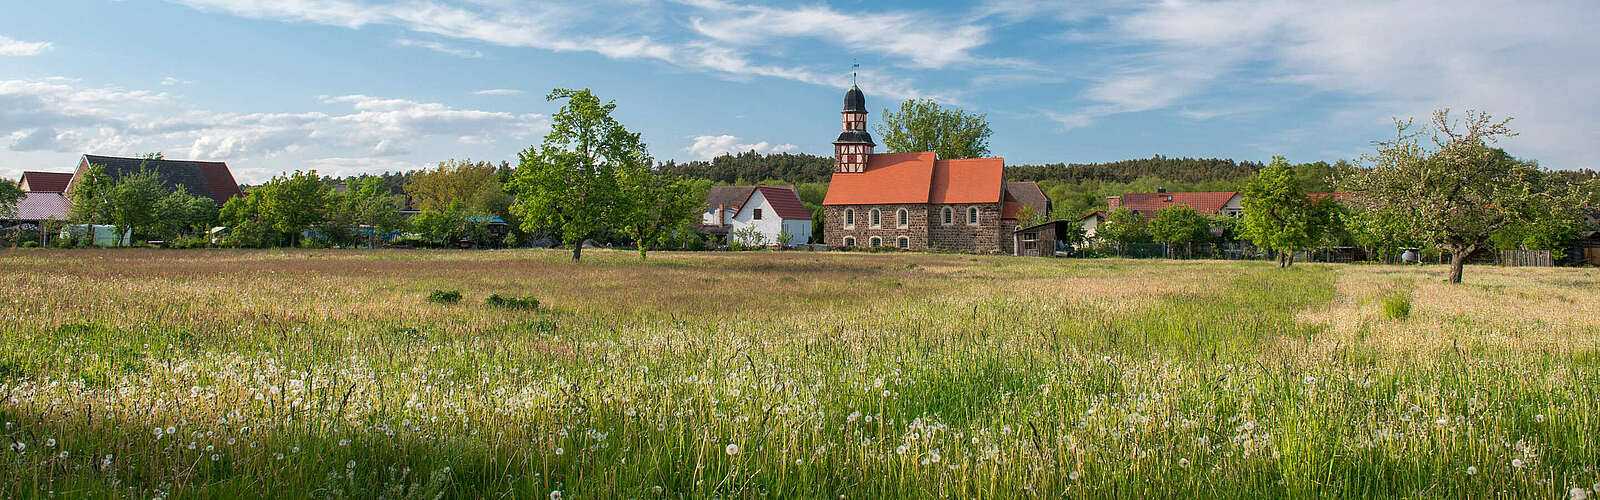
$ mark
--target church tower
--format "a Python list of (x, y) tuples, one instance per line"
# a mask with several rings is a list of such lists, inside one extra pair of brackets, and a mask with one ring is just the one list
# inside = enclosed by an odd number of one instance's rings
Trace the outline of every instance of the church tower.
[(857, 86), (853, 85), (845, 95), (844, 106), (842, 113), (842, 132), (834, 142), (835, 148), (835, 173), (860, 173), (865, 172), (869, 156), (874, 153), (875, 144), (866, 128), (867, 111), (863, 94)]

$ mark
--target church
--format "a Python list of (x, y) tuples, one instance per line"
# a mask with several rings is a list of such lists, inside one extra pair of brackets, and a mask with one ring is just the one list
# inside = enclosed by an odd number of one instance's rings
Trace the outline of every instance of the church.
[(1012, 255), (1019, 215), (1030, 205), (1033, 213), (1048, 214), (1051, 202), (1034, 182), (1004, 182), (1004, 158), (941, 159), (933, 152), (875, 153), (875, 144), (866, 126), (868, 113), (863, 92), (854, 85), (845, 93), (841, 132), (835, 141), (835, 164), (824, 203), (824, 244), (835, 249), (890, 247), (907, 250)]

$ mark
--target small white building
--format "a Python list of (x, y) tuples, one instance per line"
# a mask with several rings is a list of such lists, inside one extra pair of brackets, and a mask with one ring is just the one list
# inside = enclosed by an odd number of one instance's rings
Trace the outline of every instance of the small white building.
[(1085, 238), (1092, 240), (1095, 238), (1099, 226), (1105, 222), (1107, 213), (1103, 211), (1097, 210), (1079, 219), (1085, 231)]
[(796, 190), (791, 186), (714, 186), (708, 196), (708, 208), (702, 215), (702, 227), (708, 231), (727, 235), (730, 242), (738, 242), (748, 245), (804, 244), (810, 240), (812, 231), (812, 214), (802, 203)]

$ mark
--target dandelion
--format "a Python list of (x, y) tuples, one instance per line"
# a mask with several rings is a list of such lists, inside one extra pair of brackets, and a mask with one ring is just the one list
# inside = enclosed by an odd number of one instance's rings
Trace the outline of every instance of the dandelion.
[(548, 496), (549, 500), (560, 500), (562, 497), (562, 493), (558, 490), (552, 490)]
[(1470, 476), (1476, 475), (1478, 471), (1478, 469), (1474, 466), (1469, 466), (1466, 470), (1466, 474)]
[(1519, 458), (1511, 460), (1511, 465), (1515, 468), (1520, 469), (1524, 466), (1524, 461)]
[(908, 446), (901, 444), (896, 449), (896, 453), (899, 455), (904, 455), (908, 450)]
[(797, 457), (794, 461), (794, 465), (799, 466), (803, 465), (803, 460)]
[(1536, 414), (1535, 417), (1535, 421), (1538, 423), (1544, 423), (1545, 421), (1545, 416), (1542, 414)]
[(1190, 465), (1190, 461), (1186, 458), (1179, 458), (1178, 465), (1182, 468), (1188, 468)]
[(347, 439), (341, 439), (338, 444), (339, 446), (343, 447), (348, 445), (350, 441)]
[(735, 443), (729, 443), (724, 450), (727, 455), (732, 456), (739, 454), (740, 450), (739, 446)]
[(52, 448), (56, 446), (56, 441), (54, 438), (50, 438), (46, 440), (45, 445), (47, 447)]
[(1579, 487), (1574, 487), (1569, 490), (1569, 495), (1571, 500), (1587, 500), (1587, 492), (1583, 488)]
[(218, 454), (214, 454), (210, 455), (210, 460), (214, 462), (218, 461), (220, 459), (220, 455)]
[(15, 441), (11, 446), (12, 451), (19, 453), (23, 453), (26, 448), (26, 444), (21, 441)]
[(1449, 417), (1441, 417), (1436, 420), (1436, 425), (1443, 426), (1448, 425), (1449, 421)]
[(930, 452), (929, 461), (934, 464), (938, 464), (942, 458), (940, 453), (938, 450), (934, 450)]
[(559, 456), (564, 454), (564, 448), (561, 447), (557, 447), (554, 451), (555, 455)]
[(159, 440), (163, 436), (164, 430), (163, 428), (158, 426), (159, 427), (155, 427), (153, 432), (155, 439)]
[(1076, 470), (1069, 472), (1069, 479), (1073, 481), (1078, 481), (1081, 477), (1081, 472)]

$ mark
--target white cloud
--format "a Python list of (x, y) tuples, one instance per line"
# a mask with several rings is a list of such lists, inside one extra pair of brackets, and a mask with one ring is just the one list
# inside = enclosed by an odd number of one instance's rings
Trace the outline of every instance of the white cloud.
[(475, 59), (484, 57), (482, 53), (478, 51), (458, 48), (441, 43), (432, 41), (424, 41), (401, 38), (394, 42), (397, 46), (408, 47), (421, 48), (444, 54), (458, 57)]
[(704, 135), (693, 137), (693, 143), (682, 150), (691, 154), (695, 159), (708, 160), (724, 154), (734, 154), (752, 151), (763, 154), (774, 153), (780, 153), (794, 150), (798, 147), (793, 144), (784, 144), (774, 145), (764, 141), (753, 143), (741, 143), (739, 137), (728, 135)]
[(29, 42), (13, 39), (0, 34), (0, 56), (33, 56), (38, 55), (53, 49), (53, 44), (49, 42)]
[(188, 80), (183, 80), (173, 77), (169, 76), (161, 79), (160, 85), (167, 86), (186, 85), (194, 83)]
[[(1565, 163), (1567, 167), (1596, 167), (1600, 157), (1589, 146), (1600, 141), (1600, 132), (1589, 125), (1600, 110), (1600, 101), (1591, 97), (1600, 79), (1600, 67), (1578, 63), (1600, 52), (1600, 39), (1591, 34), (1600, 17), (1592, 2), (1570, 1), (1527, 3), (1486, 0), (1436, 0), (1324, 2), (1281, 2), (1269, 0), (1233, 0), (1214, 2), (1165, 1), (1147, 4), (1108, 16), (1109, 30), (1100, 37), (1133, 48), (1080, 96), (1086, 103), (1077, 112), (1056, 114), (1066, 127), (1082, 126), (1106, 115), (1173, 108), (1216, 88), (1262, 84), (1294, 86), (1351, 100), (1342, 112), (1347, 121), (1327, 126), (1369, 127), (1392, 116), (1423, 116), (1436, 107), (1475, 108), (1518, 118), (1512, 124), (1524, 133), (1508, 143), (1526, 149), (1517, 153)], [(1232, 104), (1256, 105), (1245, 95)]]
[(498, 89), (486, 89), (473, 92), (474, 95), (485, 96), (510, 96), (521, 95), (524, 91), (512, 89), (496, 88)]
[(525, 141), (549, 129), (544, 115), (454, 108), (446, 104), (360, 95), (325, 96), (318, 99), (330, 110), (294, 113), (223, 113), (189, 109), (164, 94), (109, 88), (82, 87), (70, 79), (50, 79), (38, 81), (16, 80), (0, 82), (0, 138), (8, 139), (7, 147), (14, 151), (45, 151), (112, 154), (133, 154), (162, 150), (184, 158), (258, 162), (286, 156), (397, 158), (415, 152), (419, 146), (466, 145), (475, 149), (501, 141)]
[(692, 19), (691, 24), (698, 33), (713, 39), (738, 45), (753, 45), (767, 42), (775, 38), (802, 37), (816, 39), (849, 49), (878, 52), (907, 59), (918, 66), (936, 68), (974, 60), (971, 51), (987, 43), (989, 39), (986, 27), (946, 21), (932, 14), (905, 11), (885, 12), (838, 11), (824, 5), (801, 6), (789, 9), (755, 5), (745, 5), (708, 1), (695, 3), (710, 17)]

